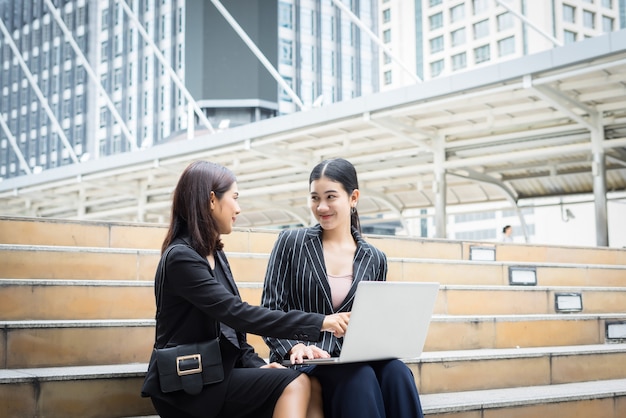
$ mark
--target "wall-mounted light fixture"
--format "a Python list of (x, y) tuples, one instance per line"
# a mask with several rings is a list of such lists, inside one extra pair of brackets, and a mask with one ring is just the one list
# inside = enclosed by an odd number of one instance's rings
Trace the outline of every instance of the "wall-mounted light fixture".
[(582, 301), (582, 293), (555, 293), (555, 312), (579, 312), (583, 310)]
[(606, 322), (606, 338), (607, 342), (626, 342), (626, 322), (622, 321), (617, 322)]
[(533, 286), (537, 284), (536, 267), (516, 266), (509, 266), (509, 285), (520, 285)]
[(495, 261), (495, 247), (488, 247), (482, 246), (470, 245), (470, 255), (469, 259), (473, 261)]

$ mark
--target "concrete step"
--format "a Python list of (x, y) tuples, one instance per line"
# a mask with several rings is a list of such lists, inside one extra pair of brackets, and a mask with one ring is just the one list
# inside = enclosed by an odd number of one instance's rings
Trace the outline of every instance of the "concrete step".
[(148, 362), (154, 340), (154, 320), (82, 320), (58, 321), (0, 321), (0, 331), (2, 338), (0, 345), (0, 369), (6, 369), (40, 367), (77, 366), (101, 364), (113, 364), (139, 362)]
[(514, 417), (595, 417), (618, 418), (626, 416), (626, 379), (616, 379), (552, 385), (543, 385), (497, 389), (430, 394), (421, 396), (424, 413), (428, 418), (491, 418)]
[[(8, 417), (44, 416), (49, 417), (123, 417), (154, 416), (154, 411), (149, 401), (138, 396), (147, 364), (119, 364), (121, 365), (0, 370), (0, 407)], [(626, 412), (626, 378), (564, 383), (544, 384), (506, 388), (460, 391), (440, 393), (421, 393), (421, 399), (425, 415), (434, 418), (452, 417), (456, 418), (497, 417), (623, 417)]]
[(626, 314), (621, 313), (613, 314), (584, 314), (520, 315), (461, 315), (455, 316), (433, 315), (425, 345), (425, 351), (467, 350), (474, 349), (557, 346), (603, 344), (610, 341), (606, 337), (608, 323), (616, 322), (620, 323), (626, 321)]
[[(0, 244), (0, 277), (11, 279), (118, 280), (152, 280), (160, 257), (159, 250), (148, 250), (92, 247), (44, 246)], [(531, 263), (488, 262), (389, 257), (389, 263), (388, 279), (406, 281), (437, 281), (444, 285), (474, 285), (497, 286), (508, 285), (511, 269), (535, 270), (538, 286), (585, 286), (618, 287), (625, 285), (626, 265), (603, 265), (547, 263)], [(263, 282), (269, 256), (267, 253), (227, 252), (234, 276), (238, 282)]]
[[(159, 250), (167, 230), (167, 225), (163, 224), (116, 222), (82, 221), (42, 218), (0, 217), (0, 244), (49, 245), (149, 249)], [(523, 262), (580, 263), (582, 259), (586, 264), (607, 264), (626, 265), (626, 250), (613, 248), (555, 246), (531, 244), (508, 244), (488, 242), (471, 242), (436, 239), (367, 235), (367, 239), (386, 253), (389, 257), (461, 260), (470, 260), (471, 248), (484, 247), (494, 249), (496, 261)], [(224, 236), (223, 240), (228, 251), (235, 252), (269, 253), (277, 237), (278, 230), (248, 229), (235, 228), (232, 234)]]
[(111, 280), (146, 280), (153, 281), (156, 269), (160, 256), (158, 250), (145, 250), (93, 247), (58, 246), (6, 245), (2, 244), (0, 248), (0, 277), (12, 279)]
[[(115, 281), (93, 280), (26, 280), (0, 279), (0, 321), (39, 320), (78, 320), (101, 319), (138, 319), (153, 318), (155, 314), (155, 301), (153, 281)], [(262, 288), (261, 283), (239, 283), (239, 289), (243, 300), (255, 305), (260, 303)]]
[[(106, 319), (141, 319), (153, 317), (155, 312), (153, 281), (24, 280), (2, 279), (0, 283), (0, 320)], [(626, 287), (555, 287), (533, 286), (479, 286), (445, 285), (440, 288), (434, 314), (453, 315), (543, 314), (556, 314), (556, 295), (580, 295), (583, 313), (626, 313)], [(253, 305), (260, 305), (263, 288), (261, 282), (238, 282), (238, 287), (243, 300)]]
[[(147, 361), (149, 356), (154, 338), (154, 320), (58, 320), (54, 321), (0, 321), (0, 361), (0, 368), (41, 367), (122, 363)], [(606, 344), (607, 322), (626, 322), (626, 314), (570, 314), (559, 315), (433, 316), (425, 344), (425, 351), (435, 351), (509, 348), (601, 344)], [(260, 337), (249, 334), (248, 340), (263, 358), (269, 357), (268, 349)]]
[(405, 361), (413, 371), (421, 394), (469, 391), (513, 387), (557, 384), (599, 380), (622, 379), (626, 378), (626, 368), (615, 365), (626, 364), (626, 344), (600, 344), (573, 346), (469, 350), (428, 352), (424, 352), (420, 359)]
[(609, 264), (545, 263), (500, 262), (478, 261), (465, 261), (407, 258), (402, 259), (390, 257), (388, 261), (388, 280), (417, 281), (436, 281), (444, 285), (468, 285), (501, 286), (509, 285), (511, 270), (535, 271), (536, 284), (540, 286), (584, 286), (621, 287), (625, 285), (626, 271), (626, 266)]
[(0, 243), (7, 244), (40, 245), (51, 245), (91, 247), (159, 249), (167, 231), (167, 226), (160, 224), (116, 222), (83, 221), (43, 218), (32, 218), (4, 217), (0, 216)]
[(626, 287), (591, 287), (551, 286), (480, 286), (444, 285), (440, 288), (434, 314), (460, 315), (500, 315), (523, 314), (554, 314), (562, 311), (557, 311), (557, 295), (561, 309), (569, 305), (561, 303), (561, 297), (580, 296), (582, 308), (581, 313), (626, 313)]
[(101, 366), (67, 367), (0, 370), (0, 409), (2, 417), (11, 418), (37, 417), (56, 418), (109, 418), (156, 414), (149, 399), (140, 397), (140, 392), (147, 367), (144, 363)]
[(68, 280), (9, 280), (5, 279), (0, 281), (0, 320), (4, 321), (27, 320), (77, 320), (100, 319), (142, 319), (154, 317), (155, 313), (154, 288), (152, 281), (104, 281)]

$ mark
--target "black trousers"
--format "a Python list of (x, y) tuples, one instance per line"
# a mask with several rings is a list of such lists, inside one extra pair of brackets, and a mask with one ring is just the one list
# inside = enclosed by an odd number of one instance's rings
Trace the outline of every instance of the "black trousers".
[(326, 418), (424, 418), (419, 397), (412, 372), (401, 360), (389, 360), (364, 363), (354, 363), (330, 365), (306, 366), (299, 370), (319, 379), (321, 384), (324, 404), (324, 411)]

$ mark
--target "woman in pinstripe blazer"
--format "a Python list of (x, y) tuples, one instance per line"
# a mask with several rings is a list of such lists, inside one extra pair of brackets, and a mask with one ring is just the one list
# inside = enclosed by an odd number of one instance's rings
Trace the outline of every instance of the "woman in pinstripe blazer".
[[(310, 209), (319, 223), (315, 227), (286, 230), (280, 233), (271, 254), (265, 279), (262, 305), (271, 309), (286, 311), (295, 309), (326, 314), (350, 312), (358, 283), (364, 280), (385, 281), (387, 272), (387, 261), (384, 253), (365, 241), (360, 234), (360, 226), (356, 206), (360, 195), (355, 167), (345, 159), (333, 159), (321, 162), (312, 171), (310, 177)], [(415, 418), (423, 416), (414, 378), (409, 368), (399, 360), (341, 364), (329, 366), (294, 366), (320, 381), (325, 418)], [(327, 332), (318, 343), (288, 339), (264, 338), (270, 349), (270, 360), (280, 362), (288, 358), (294, 363), (301, 363), (303, 358), (320, 358), (340, 355), (343, 340)]]

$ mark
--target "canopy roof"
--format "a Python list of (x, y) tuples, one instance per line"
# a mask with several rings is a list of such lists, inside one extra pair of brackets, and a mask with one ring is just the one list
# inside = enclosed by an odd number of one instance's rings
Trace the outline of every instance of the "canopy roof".
[(209, 134), (198, 132), (193, 140), (180, 139), (145, 150), (108, 157), (0, 181), (0, 214), (86, 219), (105, 219), (164, 222), (168, 220), (171, 194), (181, 172), (192, 160), (205, 159), (224, 164), (237, 174), (242, 211), (237, 226), (276, 226), (310, 222), (307, 200), (309, 170), (322, 159), (341, 156), (351, 161), (358, 169), (361, 193), (360, 215), (386, 214), (399, 220), (408, 209), (433, 208), (436, 197), (433, 188), (434, 173), (446, 170), (446, 205), (594, 193), (594, 154), (605, 153), (606, 192), (626, 190), (626, 29), (529, 56), (426, 82)]

